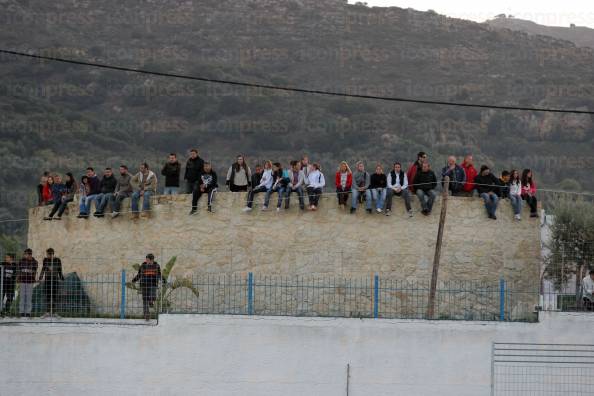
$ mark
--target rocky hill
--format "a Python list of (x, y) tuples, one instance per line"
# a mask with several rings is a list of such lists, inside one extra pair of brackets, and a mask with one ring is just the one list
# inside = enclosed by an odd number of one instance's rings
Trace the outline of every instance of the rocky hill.
[(547, 26), (538, 24), (528, 20), (506, 17), (502, 15), (491, 20), (485, 21), (489, 25), (498, 28), (504, 28), (516, 31), (522, 31), (532, 35), (539, 35), (548, 36), (572, 42), (579, 47), (587, 47), (594, 48), (594, 29), (586, 27), (573, 25), (569, 27)]
[[(566, 183), (577, 189), (590, 187), (594, 181), (594, 127), (592, 117), (528, 112), (484, 110), (346, 99), (241, 88), (0, 56), (0, 185), (0, 219), (23, 218), (38, 178), (42, 170), (81, 172), (89, 163), (97, 168), (124, 162), (134, 165), (145, 159), (156, 168), (169, 151), (183, 152), (195, 145), (221, 172), (238, 152), (243, 152), (252, 160), (268, 158), (286, 161), (304, 153), (323, 164), (326, 172), (333, 172), (339, 160), (377, 162), (412, 161), (417, 150), (429, 151), (434, 167), (441, 167), (448, 154), (474, 153), (478, 162), (494, 165), (496, 169), (534, 167), (541, 187)], [(48, 55), (199, 76), (364, 94), (458, 101), (472, 103), (586, 109), (594, 110), (594, 50), (549, 37), (536, 36), (409, 9), (356, 6), (339, 0), (271, 0), (267, 1), (189, 0), (78, 0), (74, 1), (0, 0), (0, 47)], [(24, 232), (22, 223), (2, 223), (4, 232)]]

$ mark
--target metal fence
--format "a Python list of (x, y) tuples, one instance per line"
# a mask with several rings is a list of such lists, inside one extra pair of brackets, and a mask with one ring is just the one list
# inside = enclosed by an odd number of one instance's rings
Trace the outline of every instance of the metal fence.
[(493, 396), (545, 395), (556, 396), (573, 396), (594, 395), (594, 345), (589, 344), (541, 344), (519, 343), (493, 343), (492, 350), (492, 371), (491, 392)]
[[(171, 277), (157, 289), (149, 310), (151, 319), (157, 317), (158, 313), (173, 313), (328, 317), (393, 319), (428, 319), (427, 312), (430, 287), (429, 282), (410, 281), (384, 278), (377, 275), (365, 277), (345, 278), (330, 276), (276, 276), (241, 273), (237, 274), (196, 274), (184, 277)], [(142, 293), (137, 285), (131, 283), (133, 274), (123, 271), (117, 274), (80, 275), (74, 273), (68, 274), (54, 295), (46, 293), (47, 284), (41, 283), (34, 288), (32, 316), (48, 315), (68, 317), (113, 318), (141, 318), (145, 316)], [(506, 321), (536, 321), (534, 308), (538, 301), (538, 290), (521, 290), (501, 280), (496, 282), (444, 281), (438, 283), (435, 302), (435, 315), (430, 319)], [(16, 299), (9, 308), (7, 314), (14, 316), (19, 316), (19, 295), (17, 287)]]

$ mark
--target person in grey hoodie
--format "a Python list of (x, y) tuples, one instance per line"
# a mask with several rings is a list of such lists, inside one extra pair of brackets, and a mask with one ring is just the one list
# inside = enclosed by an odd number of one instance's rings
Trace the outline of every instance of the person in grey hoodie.
[(113, 213), (112, 214), (113, 219), (118, 216), (120, 211), (122, 201), (126, 198), (131, 197), (133, 190), (131, 183), (131, 177), (128, 171), (128, 167), (125, 165), (121, 165), (119, 168), (120, 175), (117, 179), (117, 183), (114, 195), (111, 197), (112, 201), (111, 204)]
[(356, 210), (358, 205), (359, 197), (364, 195), (366, 202), (366, 208), (368, 213), (372, 213), (372, 197), (371, 192), (369, 188), (370, 182), (370, 177), (369, 173), (365, 171), (364, 163), (360, 160), (356, 165), (356, 169), (353, 175), (353, 180), (351, 194), (352, 192), (352, 203), (350, 213), (354, 213)]

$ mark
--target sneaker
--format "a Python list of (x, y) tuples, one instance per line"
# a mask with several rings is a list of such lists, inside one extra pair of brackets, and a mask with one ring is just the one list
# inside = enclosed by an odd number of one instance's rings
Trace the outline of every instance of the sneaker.
[(496, 215), (492, 215), (491, 217), (493, 220), (497, 220), (497, 219)]
[(83, 214), (82, 213), (78, 215), (77, 218), (86, 218), (89, 216), (85, 214)]
[(40, 318), (42, 319), (46, 319), (51, 317), (52, 316), (48, 313), (43, 314)]
[(282, 208), (278, 207), (276, 209), (277, 212), (280, 212), (280, 209)]
[(56, 216), (58, 217), (53, 218), (53, 220), (61, 220), (62, 219), (61, 216)]
[(44, 217), (43, 220), (47, 221), (51, 221), (52, 219), (52, 217), (46, 216), (48, 217)]
[(379, 215), (380, 214), (382, 213), (382, 209), (381, 208), (377, 208), (376, 211)]
[(312, 205), (311, 209), (312, 211), (316, 211), (317, 209), (318, 208), (314, 205)]
[(389, 209), (388, 209), (385, 211), (385, 215), (388, 216), (392, 215), (391, 214), (391, 210)]
[(120, 213), (118, 212), (113, 212), (111, 216), (112, 216), (112, 220), (113, 219), (119, 216)]
[(535, 218), (539, 216), (538, 215), (537, 213), (531, 213), (530, 216), (531, 218)]
[(207, 211), (211, 213), (214, 213), (214, 211), (212, 207), (213, 206), (208, 206)]
[(193, 215), (197, 213), (197, 210), (196, 209), (192, 209), (189, 213), (189, 215)]
[(366, 209), (367, 213), (370, 214), (372, 213), (372, 209)]
[(267, 206), (263, 206), (261, 210), (263, 211), (267, 211), (268, 209), (268, 207)]
[(248, 212), (252, 211), (252, 208), (251, 207), (247, 207), (247, 206), (243, 208), (242, 211), (244, 212)]
[(408, 211), (408, 216), (412, 218), (413, 216), (413, 211), (411, 210)]

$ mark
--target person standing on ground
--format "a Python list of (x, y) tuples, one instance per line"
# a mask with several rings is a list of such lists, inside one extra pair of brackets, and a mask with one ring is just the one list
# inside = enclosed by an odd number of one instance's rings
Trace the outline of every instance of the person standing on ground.
[(203, 159), (198, 156), (198, 150), (194, 148), (190, 150), (190, 156), (187, 161), (186, 164), (184, 176), (184, 180), (186, 181), (186, 194), (191, 194), (197, 186), (200, 179), (200, 176), (203, 171), (204, 163)]
[(166, 279), (162, 276), (160, 265), (154, 260), (154, 255), (150, 253), (146, 255), (146, 261), (141, 264), (137, 274), (132, 280), (132, 283), (140, 282), (140, 288), (142, 296), (144, 318), (148, 321), (150, 317), (150, 307), (153, 307), (154, 303), (156, 300), (156, 294), (159, 282), (162, 278), (163, 283), (166, 283)]
[(56, 307), (59, 307), (59, 300), (60, 282), (64, 281), (61, 260), (54, 256), (54, 249), (49, 247), (46, 251), (47, 256), (43, 259), (42, 268), (39, 278), (39, 282), (44, 281), (44, 285), (46, 308), (46, 313), (41, 317), (44, 318), (54, 316), (59, 318)]
[(165, 178), (164, 195), (174, 195), (178, 194), (180, 183), (181, 164), (179, 162), (175, 153), (170, 153), (167, 161), (163, 167), (161, 173)]
[[(10, 316), (10, 312), (14, 298), (15, 292), (17, 269), (16, 257), (14, 253), (6, 253), (4, 261), (0, 265), (0, 271), (3, 271), (2, 280), (3, 278), (2, 292), (0, 299), (1, 316)], [(3, 302), (6, 298), (6, 303)]]
[(32, 306), (33, 288), (36, 281), (38, 262), (33, 257), (32, 249), (28, 248), (24, 250), (24, 254), (19, 262), (17, 270), (17, 281), (19, 284), (19, 312), (22, 318), (23, 317), (31, 318)]

